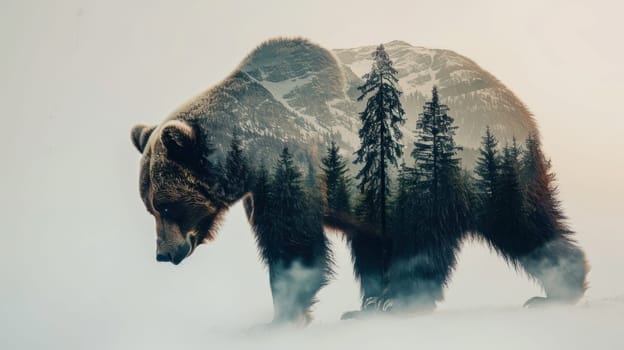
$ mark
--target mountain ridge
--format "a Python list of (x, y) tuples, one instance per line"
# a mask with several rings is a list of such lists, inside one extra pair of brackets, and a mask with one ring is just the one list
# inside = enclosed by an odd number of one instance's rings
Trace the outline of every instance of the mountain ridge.
[[(268, 164), (275, 160), (283, 146), (289, 146), (298, 157), (299, 163), (317, 163), (326, 146), (334, 139), (342, 148), (342, 153), (350, 157), (359, 146), (359, 113), (363, 110), (365, 101), (356, 101), (359, 94), (357, 87), (363, 83), (361, 76), (370, 70), (371, 54), (377, 45), (345, 49), (328, 50), (305, 39), (278, 39), (267, 40), (249, 53), (233, 73), (214, 87), (196, 97), (173, 113), (170, 117), (193, 120), (208, 124), (206, 130), (212, 130), (211, 135), (205, 135), (215, 144), (221, 158), (230, 143), (234, 128), (239, 130), (252, 159), (264, 159)], [(398, 71), (399, 87), (404, 91), (402, 102), (406, 111), (407, 123), (402, 127), (404, 154), (408, 154), (413, 144), (416, 119), (433, 85), (437, 85), (441, 95), (442, 102), (448, 104), (459, 128), (457, 134), (457, 143), (467, 149), (465, 165), (473, 164), (475, 153), (486, 125), (490, 125), (502, 142), (509, 142), (514, 136), (521, 140), (530, 133), (537, 134), (537, 127), (528, 109), (514, 94), (491, 74), (484, 70), (471, 60), (452, 51), (413, 46), (403, 41), (392, 41), (384, 44)]]

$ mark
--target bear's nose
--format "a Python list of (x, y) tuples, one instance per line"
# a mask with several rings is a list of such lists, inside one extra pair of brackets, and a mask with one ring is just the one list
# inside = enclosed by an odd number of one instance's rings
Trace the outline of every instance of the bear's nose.
[(159, 262), (169, 262), (171, 261), (171, 257), (170, 254), (164, 254), (158, 253), (156, 257), (156, 260)]

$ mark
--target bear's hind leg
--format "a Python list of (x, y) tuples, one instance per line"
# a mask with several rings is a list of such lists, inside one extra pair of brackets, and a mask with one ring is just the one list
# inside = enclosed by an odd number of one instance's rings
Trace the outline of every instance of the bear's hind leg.
[(586, 288), (586, 277), (588, 269), (584, 253), (574, 242), (565, 237), (561, 237), (543, 245), (518, 259), (518, 261), (531, 276), (538, 280), (546, 293), (546, 297), (535, 297), (530, 299), (525, 303), (525, 307), (533, 307), (548, 304), (574, 304), (584, 295)]
[(532, 231), (521, 225), (511, 225), (508, 230), (497, 232), (486, 232), (481, 234), (505, 259), (515, 266), (520, 266), (533, 278), (538, 281), (546, 293), (546, 297), (536, 297), (529, 299), (525, 304), (526, 308), (549, 304), (572, 304), (576, 302), (583, 296), (586, 289), (586, 277), (588, 269), (584, 253), (568, 235), (572, 234), (567, 230), (554, 228)]
[(424, 240), (413, 247), (406, 246), (402, 247), (395, 246), (395, 253), (390, 269), (390, 284), (388, 296), (393, 300), (392, 311), (397, 312), (430, 312), (436, 308), (436, 304), (444, 298), (444, 289), (456, 264), (456, 258), (461, 242), (461, 236), (455, 236), (443, 241), (438, 241), (434, 239)]
[(351, 229), (347, 234), (349, 244), (353, 263), (354, 273), (360, 283), (361, 303), (361, 310), (355, 311), (349, 311), (343, 314), (341, 318), (346, 319), (359, 318), (376, 311), (383, 307), (385, 287), (383, 268), (382, 247), (383, 241), (380, 236), (373, 233), (362, 230)]

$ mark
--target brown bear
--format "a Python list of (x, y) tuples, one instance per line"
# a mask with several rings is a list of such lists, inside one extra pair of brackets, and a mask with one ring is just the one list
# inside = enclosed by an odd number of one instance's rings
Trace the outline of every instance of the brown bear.
[[(382, 239), (369, 229), (372, 225), (359, 221), (353, 214), (326, 212), (310, 215), (310, 208), (322, 208), (323, 196), (307, 196), (294, 206), (292, 217), (272, 216), (272, 221), (282, 221), (280, 225), (269, 221), (264, 214), (273, 212), (277, 204), (264, 200), (260, 189), (253, 186), (234, 189), (224, 183), (243, 183), (242, 179), (224, 179), (223, 162), (236, 130), (254, 164), (273, 164), (282, 157), (286, 146), (299, 167), (319, 168), (319, 154), (333, 133), (321, 134), (313, 115), (325, 116), (340, 108), (349, 109), (344, 75), (335, 57), (328, 51), (303, 39), (277, 39), (262, 44), (226, 79), (175, 111), (161, 124), (156, 126), (136, 125), (131, 132), (132, 141), (142, 155), (140, 173), (140, 195), (147, 209), (156, 219), (157, 245), (157, 260), (177, 264), (193, 253), (197, 246), (214, 238), (222, 216), (232, 204), (242, 199), (263, 259), (268, 265), (275, 312), (274, 322), (308, 322), (310, 308), (319, 289), (326, 284), (331, 274), (331, 253), (323, 228), (330, 227), (345, 232), (352, 254), (355, 273), (361, 284), (362, 308), (387, 308), (390, 303), (382, 302), (387, 295), (395, 295), (382, 286)], [(522, 256), (505, 256), (520, 265), (529, 260), (525, 268), (546, 287), (547, 298), (535, 299), (539, 301), (559, 299), (560, 295), (547, 295), (557, 289), (552, 283), (564, 283), (572, 292), (563, 298), (565, 302), (575, 302), (584, 292), (586, 270), (583, 253), (560, 229), (522, 252)], [(460, 231), (445, 247), (425, 252), (434, 257), (447, 254), (449, 258), (432, 259), (443, 265), (434, 267), (440, 273), (426, 283), (436, 285), (432, 288), (413, 289), (414, 299), (426, 299), (433, 305), (442, 298), (441, 290), (453, 267), (458, 244), (466, 235)], [(554, 269), (561, 253), (574, 261), (565, 267)], [(521, 234), (513, 237), (505, 237), (504, 242), (512, 245), (523, 240)], [(427, 279), (408, 274), (400, 278)], [(403, 281), (390, 281), (390, 285), (404, 285)], [(488, 237), (489, 241), (496, 245), (497, 238)], [(299, 111), (292, 110), (292, 105), (301, 106)], [(307, 192), (315, 192), (316, 188), (307, 188)], [(394, 268), (402, 263), (394, 261)]]

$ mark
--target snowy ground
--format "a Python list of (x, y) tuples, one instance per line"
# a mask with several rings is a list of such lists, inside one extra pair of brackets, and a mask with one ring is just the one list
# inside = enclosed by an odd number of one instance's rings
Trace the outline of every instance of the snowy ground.
[[(3, 3), (0, 15), (2, 62), (0, 69), (0, 134), (0, 233), (0, 349), (287, 349), (411, 348), (538, 349), (624, 349), (624, 264), (621, 213), (624, 125), (614, 105), (623, 91), (622, 50), (611, 45), (618, 30), (606, 26), (619, 25), (618, 10), (596, 6), (589, 8), (567, 2), (538, 11), (543, 2), (498, 5), (484, 0), (471, 2), (475, 10), (445, 6), (446, 29), (432, 34), (433, 23), (416, 26), (427, 18), (414, 9), (398, 12), (397, 26), (406, 23), (409, 27), (381, 34), (348, 31), (344, 16), (348, 9), (326, 12), (327, 4), (308, 3), (303, 11), (288, 2), (279, 6), (292, 12), (292, 16), (259, 8), (209, 4), (201, 2), (181, 7), (177, 2), (157, 3), (62, 1), (36, 4), (25, 1)], [(155, 225), (138, 198), (138, 154), (129, 141), (129, 130), (137, 122), (157, 122), (182, 102), (227, 75), (255, 44), (277, 34), (305, 34), (329, 47), (345, 47), (404, 39), (418, 45), (422, 40), (460, 51), (490, 69), (524, 100), (536, 114), (544, 137), (544, 146), (557, 171), (565, 209), (592, 266), (587, 299), (575, 307), (526, 311), (520, 305), (541, 290), (482, 246), (469, 243), (462, 252), (444, 303), (434, 314), (412, 318), (341, 322), (340, 313), (357, 307), (358, 295), (344, 243), (334, 238), (339, 274), (320, 294), (313, 325), (305, 329), (258, 330), (256, 326), (270, 321), (272, 311), (267, 274), (260, 263), (240, 205), (232, 209), (217, 241), (200, 248), (178, 267), (155, 262)], [(240, 18), (244, 24), (277, 14), (279, 18), (222, 35), (220, 18)], [(488, 21), (461, 22), (463, 18), (480, 18), (492, 8), (512, 16), (490, 16)], [(375, 10), (355, 17), (378, 16)], [(558, 13), (554, 16), (534, 17), (539, 13)]]
[(61, 236), (61, 242), (52, 237), (21, 251), (25, 255), (3, 265), (9, 288), (3, 288), (0, 318), (0, 347), (4, 349), (206, 349), (287, 349), (295, 346), (302, 349), (359, 347), (364, 350), (400, 344), (429, 348), (528, 349), (586, 349), (593, 346), (599, 349), (623, 349), (624, 294), (617, 297), (593, 297), (592, 293), (577, 306), (535, 310), (520, 308), (525, 299), (539, 293), (539, 289), (526, 279), (505, 266), (502, 261), (482, 247), (469, 243), (460, 258), (460, 265), (445, 302), (438, 311), (430, 315), (357, 321), (339, 321), (341, 313), (358, 307), (357, 289), (344, 242), (331, 233), (338, 267), (337, 279), (320, 293), (313, 324), (305, 329), (265, 329), (261, 326), (270, 320), (272, 311), (267, 275), (259, 262), (253, 240), (245, 222), (242, 206), (236, 205), (229, 214), (220, 236), (213, 244), (200, 247), (194, 255), (177, 267), (154, 262), (150, 218), (139, 211), (138, 225), (128, 232), (121, 226), (118, 232), (76, 231), (74, 235), (89, 235), (89, 238)]

